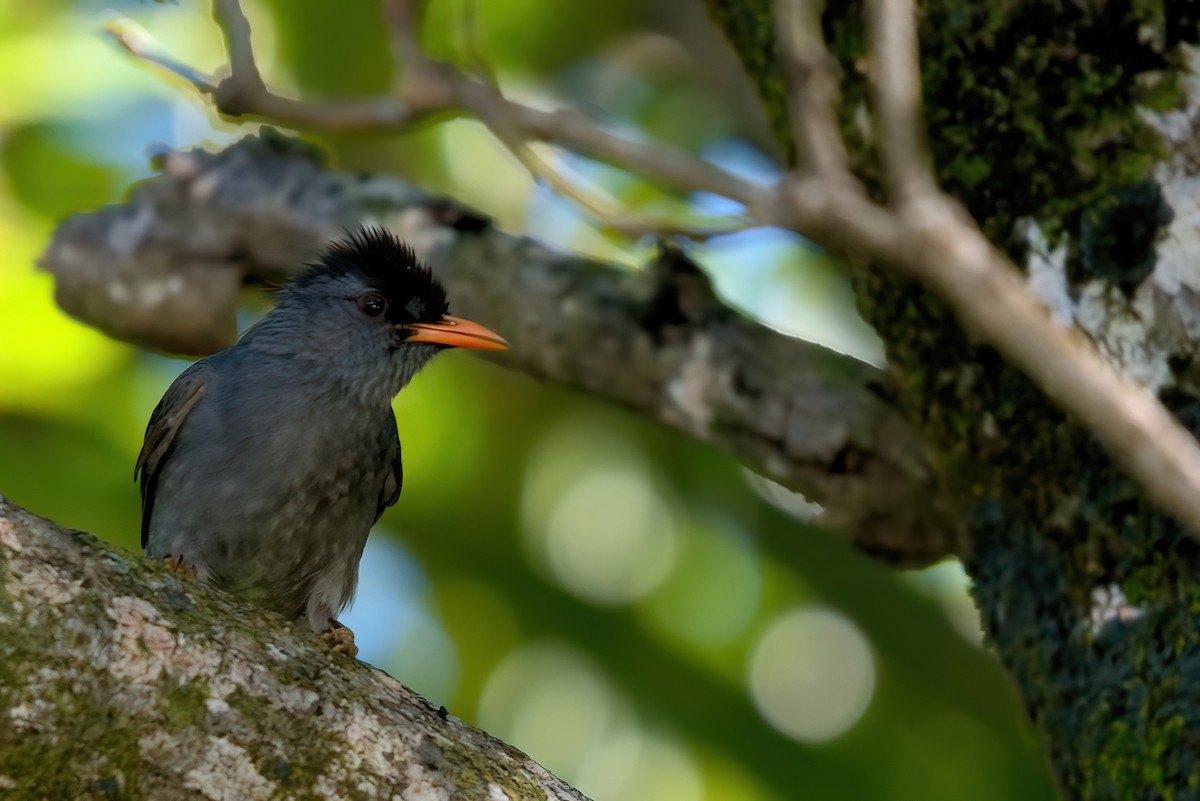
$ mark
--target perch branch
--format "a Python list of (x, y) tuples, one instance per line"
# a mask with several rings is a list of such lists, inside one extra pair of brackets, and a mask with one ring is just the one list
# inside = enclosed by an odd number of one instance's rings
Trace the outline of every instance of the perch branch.
[(517, 750), (441, 711), (378, 669), (332, 653), (316, 635), (212, 587), (171, 574), (158, 564), (125, 554), (83, 532), (67, 531), (0, 498), (0, 596), (5, 600), (0, 622), (0, 664), (6, 675), (5, 725), (0, 726), (0, 753), (37, 755), (8, 762), (1, 786), (15, 798), (149, 797), (164, 801), (204, 798), (256, 799), (343, 795), (347, 788), (368, 797), (586, 800)]

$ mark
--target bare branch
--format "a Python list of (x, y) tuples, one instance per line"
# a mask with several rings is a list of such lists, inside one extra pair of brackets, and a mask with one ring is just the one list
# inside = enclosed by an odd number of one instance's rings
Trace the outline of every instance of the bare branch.
[(383, 18), (387, 25), (394, 54), (408, 71), (418, 64), (427, 60), (417, 40), (418, 12), (416, 0), (383, 0)]
[(614, 200), (575, 183), (550, 162), (538, 154), (526, 141), (512, 141), (504, 143), (535, 179), (543, 181), (556, 193), (572, 201), (597, 219), (603, 228), (634, 239), (649, 236), (665, 237), (675, 235), (698, 241), (747, 229), (752, 224), (745, 217), (709, 217), (680, 221), (661, 216), (627, 212)]
[(1058, 406), (1079, 419), (1150, 498), (1186, 525), (1194, 538), (1200, 526), (1200, 452), (1195, 439), (1153, 395), (1117, 370), (1079, 332), (1061, 327), (1032, 292), (1018, 270), (985, 239), (966, 214), (940, 195), (927, 202), (907, 204), (898, 217), (861, 197), (846, 192), (830, 202), (814, 202), (811, 188), (799, 183), (792, 196), (797, 229), (820, 232), (826, 242), (837, 249), (864, 252), (915, 277), (954, 308), (964, 326), (1000, 351), (1009, 361), (1028, 375)]
[(776, 4), (781, 60), (791, 89), (789, 103), (792, 132), (800, 155), (800, 169), (809, 171), (824, 180), (841, 182), (848, 178), (847, 155), (839, 132), (836, 111), (840, 96), (835, 72), (836, 64), (826, 49), (821, 24), (824, 3), (819, 0), (779, 0)]
[[(400, 95), (331, 103), (314, 103), (277, 96), (259, 82), (237, 80), (238, 70), (219, 86), (214, 99), (219, 112), (234, 117), (245, 116), (291, 127), (337, 132), (399, 130), (436, 111), (468, 112), (496, 131), (519, 131), (526, 139), (551, 142), (682, 190), (708, 192), (732, 199), (744, 205), (751, 214), (760, 213), (771, 200), (771, 192), (716, 166), (678, 150), (613, 134), (579, 111), (567, 110), (544, 111), (504, 99), (493, 87), (425, 57), (416, 42), (413, 25), (416, 14), (411, 0), (390, 0), (384, 7), (396, 49), (404, 54), (407, 67)], [(236, 22), (224, 32), (231, 52), (245, 53), (249, 48), (249, 28), (236, 0), (216, 0), (222, 9), (218, 22), (228, 18)]]
[(1200, 450), (1194, 437), (1151, 393), (1112, 366), (1079, 331), (1063, 328), (1031, 291), (1022, 274), (988, 242), (967, 214), (947, 200), (916, 205), (904, 215), (904, 227), (913, 233), (908, 248), (895, 254), (896, 263), (956, 308), (962, 324), (998, 349), (1009, 361), (1028, 375), (1058, 406), (1073, 415), (1096, 436), (1110, 455), (1153, 501), (1185, 524), (1193, 538), (1200, 539)]
[[(875, 0), (873, 28), (882, 52), (876, 53), (877, 109), (886, 144), (889, 178), (898, 203), (894, 211), (872, 203), (845, 171), (844, 146), (836, 136), (836, 89), (821, 37), (819, 4), (790, 0), (784, 19), (785, 56), (798, 65), (792, 108), (810, 170), (770, 191), (693, 156), (659, 144), (617, 136), (578, 112), (540, 110), (506, 100), (495, 88), (421, 55), (413, 33), (413, 0), (389, 0), (388, 9), (398, 47), (411, 58), (400, 96), (342, 104), (312, 104), (275, 96), (258, 83), (232, 84), (238, 91), (230, 96), (223, 81), (214, 98), (224, 114), (260, 116), (288, 125), (329, 130), (396, 129), (431, 111), (467, 111), (504, 137), (555, 143), (684, 191), (706, 191), (741, 202), (755, 222), (783, 224), (828, 247), (856, 252), (915, 277), (952, 305), (966, 327), (976, 331), (1062, 407), (1089, 427), (1149, 496), (1182, 521), (1200, 538), (1200, 446), (1160, 403), (1122, 375), (1077, 334), (1055, 326), (1035, 296), (1025, 287), (1019, 270), (996, 251), (951, 200), (933, 191), (909, 198), (912, 188), (922, 188), (914, 18), (906, 0)], [(249, 28), (235, 0), (215, 0), (230, 48), (234, 74), (250, 74)]]
[[(405, 84), (410, 87), (418, 83), (443, 81), (456, 87), (454, 93), (463, 106), (476, 114), (534, 177), (542, 180), (555, 192), (569, 199), (594, 216), (607, 228), (634, 238), (649, 235), (677, 234), (700, 239), (744, 229), (749, 223), (743, 219), (709, 220), (683, 226), (665, 219), (630, 214), (619, 209), (615, 203), (570, 181), (531, 148), (529, 140), (560, 141), (557, 131), (548, 130), (549, 136), (538, 136), (537, 131), (547, 125), (543, 113), (514, 103), (505, 98), (494, 75), (485, 71), (485, 81), (474, 80), (428, 58), (420, 48), (416, 32), (418, 11), (416, 0), (387, 0), (384, 5), (384, 13), (395, 51), (406, 65)], [(482, 59), (474, 45), (473, 17), (465, 22), (469, 56), (482, 69)], [(583, 126), (579, 126), (581, 132), (591, 135)]]
[(162, 50), (150, 35), (127, 20), (111, 22), (102, 29), (121, 47), (136, 58), (159, 67), (189, 82), (199, 91), (206, 94), (215, 94), (218, 82), (216, 78), (176, 60)]
[(934, 191), (934, 182), (925, 163), (928, 152), (923, 140), (919, 72), (919, 55), (916, 31), (916, 8), (913, 0), (868, 0), (868, 19), (872, 48), (872, 63), (870, 72), (874, 113), (878, 119), (880, 146), (893, 201), (899, 202)]
[[(794, 180), (789, 189), (793, 228), (832, 247), (864, 253), (873, 260), (891, 265), (915, 277), (953, 306), (964, 326), (980, 336), (1026, 374), (1060, 407), (1079, 418), (1150, 497), (1186, 524), (1200, 539), (1200, 452), (1195, 439), (1151, 394), (1116, 370), (1083, 337), (1056, 324), (1015, 266), (991, 246), (970, 218), (952, 200), (938, 192), (922, 160), (927, 156), (920, 133), (920, 96), (915, 9), (911, 0), (870, 0), (869, 11), (873, 48), (874, 112), (880, 122), (881, 146), (896, 213), (880, 208), (854, 189), (840, 191), (829, 181)], [(824, 43), (811, 41), (819, 32), (819, 14), (812, 5), (793, 0), (780, 35), (796, 64), (812, 63), (813, 53), (824, 53)], [(816, 109), (816, 115), (797, 119), (798, 135), (806, 142), (820, 136), (821, 110), (828, 108), (828, 89), (810, 77), (796, 85), (793, 109)]]
[(231, 67), (230, 79), (248, 88), (253, 86), (262, 87), (264, 83), (256, 63), (252, 45), (250, 24), (237, 0), (213, 0), (213, 17), (224, 36)]

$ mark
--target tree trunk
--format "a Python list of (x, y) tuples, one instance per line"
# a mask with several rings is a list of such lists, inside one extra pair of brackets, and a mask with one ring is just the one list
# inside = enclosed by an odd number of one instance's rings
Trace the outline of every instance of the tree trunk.
[[(1018, 682), (1030, 714), (1043, 730), (1059, 786), (1069, 799), (1200, 798), (1200, 677), (1192, 667), (1200, 657), (1200, 580), (1195, 542), (1142, 498), (1087, 434), (990, 349), (974, 345), (943, 304), (886, 271), (863, 264), (856, 273), (861, 310), (885, 340), (899, 410), (922, 431), (962, 527), (962, 552), (990, 642)], [(1012, 5), (934, 0), (921, 4), (922, 76), (928, 134), (940, 183), (965, 204), (995, 244), (1028, 268), (1031, 282), (1061, 321), (1084, 329), (1110, 357), (1160, 397), (1194, 433), (1200, 428), (1196, 366), (1197, 298), (1194, 122), (1199, 98), (1189, 75), (1190, 46), (1200, 39), (1196, 7), (1172, 2), (1157, 5), (1030, 2)], [(843, 73), (843, 128), (861, 176), (875, 176), (872, 133), (855, 118), (868, 93), (864, 76), (870, 69), (859, 3), (830, 4), (825, 31)], [(785, 119), (770, 3), (765, 0), (707, 0), (711, 15), (727, 33), (777, 121)]]

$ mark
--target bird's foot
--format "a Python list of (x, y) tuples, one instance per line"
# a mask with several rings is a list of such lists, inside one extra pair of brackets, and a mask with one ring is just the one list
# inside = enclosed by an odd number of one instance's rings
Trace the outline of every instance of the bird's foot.
[(175, 556), (168, 553), (163, 559), (164, 563), (170, 571), (181, 577), (194, 580), (197, 576), (197, 571), (195, 566), (186, 562), (182, 556)]
[(358, 650), (355, 644), (353, 632), (338, 621), (331, 619), (329, 623), (330, 628), (321, 634), (322, 638), (331, 644), (333, 652), (345, 654), (352, 658), (357, 656)]

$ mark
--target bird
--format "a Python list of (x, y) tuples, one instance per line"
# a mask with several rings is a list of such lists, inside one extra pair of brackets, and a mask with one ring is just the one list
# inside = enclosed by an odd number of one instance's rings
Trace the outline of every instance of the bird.
[(371, 528), (399, 498), (404, 474), (392, 400), (437, 353), (448, 348), (506, 350), (507, 340), (481, 325), (449, 314), (445, 289), (409, 247), (382, 227), (360, 227), (328, 245), (317, 260), (279, 291), (278, 302), (230, 347), (193, 363), (174, 380), (151, 415), (135, 468), (142, 504), (141, 543), (148, 557), (164, 561), (173, 571), (222, 588), (319, 631), (337, 652), (357, 656), (353, 633), (336, 619), (354, 595), (360, 559)]

